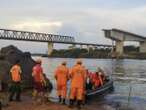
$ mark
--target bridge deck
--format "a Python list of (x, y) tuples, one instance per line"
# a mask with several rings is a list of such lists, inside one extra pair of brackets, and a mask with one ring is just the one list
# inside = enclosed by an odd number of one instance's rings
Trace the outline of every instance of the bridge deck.
[(118, 42), (118, 40), (121, 41), (141, 41), (139, 42), (143, 41), (142, 42), (146, 40), (146, 37), (140, 35), (125, 31), (118, 29), (114, 29), (116, 28), (110, 30), (104, 29), (103, 30), (105, 33), (105, 37), (109, 38), (113, 40), (117, 40)]
[(113, 28), (112, 31), (114, 31), (126, 34), (132, 36), (146, 40), (146, 37), (136, 34), (129, 32), (118, 29)]
[(28, 41), (43, 42), (61, 43), (66, 44), (84, 45), (100, 46), (107, 47), (112, 47), (111, 45), (95, 44), (89, 43), (75, 42), (75, 41), (74, 37), (67, 36), (57, 35), (52, 34), (40, 33), (34, 32), (22, 31), (14, 30), (4, 29), (0, 29), (0, 39), (13, 40), (19, 40)]

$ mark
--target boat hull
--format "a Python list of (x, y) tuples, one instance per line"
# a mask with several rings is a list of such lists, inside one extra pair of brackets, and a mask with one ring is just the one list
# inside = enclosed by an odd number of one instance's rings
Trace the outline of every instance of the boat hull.
[(107, 80), (107, 83), (106, 83), (101, 87), (95, 90), (93, 90), (87, 91), (87, 97), (93, 97), (102, 95), (108, 92), (113, 91), (114, 87), (113, 89), (113, 81), (111, 78), (108, 82)]

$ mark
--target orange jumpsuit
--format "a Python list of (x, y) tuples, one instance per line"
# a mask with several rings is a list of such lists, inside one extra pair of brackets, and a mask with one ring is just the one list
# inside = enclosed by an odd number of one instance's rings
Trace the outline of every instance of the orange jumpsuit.
[(67, 90), (67, 86), (68, 76), (69, 70), (66, 66), (62, 65), (61, 65), (58, 67), (57, 68), (55, 72), (55, 78), (57, 82), (57, 92), (58, 96), (61, 96), (62, 98), (66, 98)]
[(86, 72), (85, 68), (81, 65), (80, 64), (76, 64), (71, 70), (70, 74), (71, 80), (71, 88), (70, 95), (70, 99), (73, 100), (76, 98), (78, 100), (83, 100), (83, 98), (85, 91), (85, 84), (86, 76)]
[(95, 72), (92, 76), (92, 83), (93, 83), (95, 88), (99, 87), (103, 85), (103, 81), (102, 80), (101, 75), (98, 74), (98, 76)]
[(12, 81), (17, 82), (21, 81), (21, 74), (20, 76), (21, 72), (21, 69), (19, 65), (15, 65), (11, 68), (10, 72), (11, 72)]

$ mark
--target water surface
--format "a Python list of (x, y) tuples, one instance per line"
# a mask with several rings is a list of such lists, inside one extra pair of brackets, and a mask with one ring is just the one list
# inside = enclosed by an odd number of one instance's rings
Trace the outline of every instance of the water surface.
[[(88, 67), (88, 69), (93, 72), (96, 71), (97, 66), (102, 68), (105, 69), (106, 72), (111, 75), (114, 80), (114, 88), (115, 88), (113, 93), (107, 94), (104, 98), (105, 101), (110, 105), (115, 107), (122, 106), (127, 106), (131, 108), (133, 109), (131, 110), (146, 110), (146, 60), (134, 60), (124, 59), (120, 60), (106, 59), (83, 59), (83, 63), (87, 69)], [(75, 63), (76, 59), (68, 58), (46, 58), (42, 57), (43, 61), (42, 65), (44, 69), (44, 73), (46, 73), (53, 83), (55, 85), (54, 75), (54, 71), (57, 66), (64, 60), (68, 62), (68, 67), (72, 67)], [(51, 95), (52, 97), (56, 97), (56, 87), (54, 87), (54, 89)], [(36, 58), (35, 56), (34, 59)]]

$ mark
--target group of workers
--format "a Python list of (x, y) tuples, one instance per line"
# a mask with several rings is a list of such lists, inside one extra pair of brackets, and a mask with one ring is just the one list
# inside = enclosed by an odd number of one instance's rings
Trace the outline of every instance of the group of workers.
[[(54, 74), (57, 84), (57, 90), (59, 101), (60, 103), (65, 104), (65, 102), (67, 95), (67, 81), (71, 80), (70, 86), (69, 103), (69, 107), (73, 107), (73, 106), (76, 101), (77, 105), (77, 106), (79, 109), (85, 100), (86, 90), (89, 89), (88, 86), (91, 86), (90, 90), (91, 89), (95, 89), (103, 85), (105, 80), (105, 76), (103, 72), (100, 68), (97, 69), (99, 70), (95, 73), (88, 72), (88, 71), (82, 63), (82, 61), (81, 60), (77, 60), (75, 65), (70, 69), (66, 66), (67, 64), (66, 62), (62, 62), (60, 66), (58, 66), (55, 72), (55, 76)], [(87, 81), (88, 80), (90, 81)]]
[(59, 101), (60, 102), (64, 104), (65, 104), (65, 100), (67, 95), (67, 81), (70, 80), (71, 80), (70, 89), (69, 102), (69, 106), (72, 107), (75, 101), (77, 101), (77, 105), (79, 108), (81, 104), (85, 93), (84, 94), (85, 90), (86, 78), (87, 76), (85, 67), (82, 65), (82, 61), (80, 60), (78, 60), (74, 66), (70, 69), (67, 68), (66, 63), (67, 62), (62, 62), (60, 66), (58, 66), (55, 72), (55, 78), (57, 82), (57, 89)]
[(91, 90), (101, 87), (99, 86), (103, 86), (106, 81), (106, 77), (104, 71), (100, 68), (98, 67), (96, 71), (97, 72), (88, 72), (88, 69), (87, 72), (87, 79), (86, 88), (87, 90)]
[[(103, 85), (104, 83), (105, 78), (103, 72), (101, 69), (94, 74), (88, 71), (82, 63), (82, 60), (78, 59), (80, 60), (77, 60), (75, 65), (71, 68), (69, 69), (67, 66), (67, 62), (65, 61), (62, 62), (56, 69), (54, 73), (54, 76), (56, 80), (57, 93), (58, 97), (59, 103), (66, 104), (66, 101), (67, 97), (69, 97), (69, 107), (73, 107), (75, 102), (76, 104), (78, 108), (81, 108), (81, 104), (82, 104), (85, 98), (87, 88), (88, 89), (94, 89), (98, 87)], [(38, 97), (42, 97), (44, 96), (44, 92), (47, 82), (46, 83), (46, 78), (43, 72), (43, 69), (41, 65), (42, 62), (39, 58), (37, 61), (36, 59), (36, 64), (33, 68), (32, 70), (33, 84), (34, 90), (33, 95), (35, 98)], [(21, 96), (20, 98), (21, 90), (21, 83), (22, 77), (21, 73), (22, 73), (18, 60), (14, 66), (13, 65), (10, 71), (11, 74), (12, 82), (10, 89), (10, 93), (9, 100), (12, 101), (15, 94), (16, 94), (16, 101), (21, 101)], [(70, 91), (69, 96), (67, 93), (68, 86), (67, 88), (67, 83), (70, 79)], [(51, 87), (50, 90), (52, 89)]]

